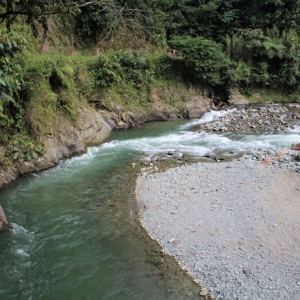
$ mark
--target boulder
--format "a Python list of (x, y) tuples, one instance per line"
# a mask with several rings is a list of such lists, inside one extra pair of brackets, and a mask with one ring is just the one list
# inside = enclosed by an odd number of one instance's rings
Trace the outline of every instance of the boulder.
[(162, 112), (156, 111), (158, 112), (155, 112), (152, 119), (155, 121), (166, 121), (168, 120), (168, 116)]
[(291, 150), (295, 150), (300, 151), (300, 143), (294, 143), (291, 148)]
[(45, 169), (48, 163), (48, 168), (54, 166), (62, 159), (85, 153), (87, 151), (87, 147), (99, 145), (107, 140), (111, 130), (109, 125), (108, 125), (97, 111), (91, 108), (81, 107), (78, 111), (77, 123), (73, 124), (63, 116), (57, 116), (55, 128), (53, 128), (49, 138), (44, 141), (44, 145), (46, 152), (44, 159), (40, 159), (37, 163), (37, 170)]
[(193, 119), (202, 117), (202, 116), (205, 112), (209, 111), (210, 107), (210, 101), (204, 97), (200, 95), (195, 95), (191, 97), (190, 98), (189, 100), (185, 102), (185, 109), (187, 110), (189, 119)]
[(9, 223), (6, 218), (6, 216), (3, 209), (1, 205), (0, 206), (0, 231), (1, 231), (9, 227)]
[(188, 113), (187, 117), (190, 119), (196, 119), (201, 118), (204, 113), (204, 111), (200, 109), (193, 109), (195, 110), (188, 111)]

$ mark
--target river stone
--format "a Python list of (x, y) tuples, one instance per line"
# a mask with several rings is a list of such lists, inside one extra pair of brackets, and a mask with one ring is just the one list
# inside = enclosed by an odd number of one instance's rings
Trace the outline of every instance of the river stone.
[(1, 231), (9, 227), (9, 224), (6, 218), (6, 216), (3, 209), (1, 205), (0, 206), (0, 231)]
[(300, 149), (300, 143), (294, 143), (291, 148), (291, 150), (295, 150), (299, 151)]
[(202, 290), (201, 288), (200, 295), (201, 296), (203, 296), (204, 297), (208, 295), (208, 291), (204, 288)]
[(8, 223), (6, 217), (6, 216), (3, 209), (1, 205), (0, 206), (0, 222), (7, 224)]
[(291, 161), (291, 158), (288, 156), (282, 156), (284, 157), (279, 157), (278, 160), (278, 162), (282, 162), (283, 163)]
[(244, 268), (243, 271), (244, 274), (248, 275), (248, 276), (252, 274), (252, 270), (249, 268)]
[(274, 150), (270, 149), (268, 149), (267, 153), (270, 155), (275, 156), (276, 154), (276, 152)]

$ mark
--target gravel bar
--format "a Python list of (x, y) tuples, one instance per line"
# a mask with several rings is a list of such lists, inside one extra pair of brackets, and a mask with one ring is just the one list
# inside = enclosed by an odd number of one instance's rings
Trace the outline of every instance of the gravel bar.
[[(164, 252), (174, 257), (182, 268), (187, 270), (194, 279), (199, 281), (206, 288), (209, 297), (217, 299), (291, 299), (295, 300), (300, 299), (300, 177), (294, 172), (264, 165), (254, 161), (243, 160), (218, 163), (199, 163), (170, 169), (163, 173), (148, 174), (144, 173), (137, 180), (137, 197), (141, 224), (152, 238), (157, 240)], [(202, 294), (205, 295), (206, 291), (202, 289)]]

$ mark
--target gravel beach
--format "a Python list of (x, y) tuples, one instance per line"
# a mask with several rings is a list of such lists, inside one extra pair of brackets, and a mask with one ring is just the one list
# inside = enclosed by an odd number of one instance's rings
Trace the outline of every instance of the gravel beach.
[(185, 269), (207, 289), (202, 289), (202, 296), (208, 294), (216, 299), (300, 299), (300, 176), (296, 172), (260, 162), (242, 159), (238, 161), (215, 163), (199, 163), (170, 169), (163, 173), (148, 174), (144, 172), (137, 182), (137, 197), (141, 224), (152, 238), (156, 239), (165, 253), (175, 257), (181, 267)]

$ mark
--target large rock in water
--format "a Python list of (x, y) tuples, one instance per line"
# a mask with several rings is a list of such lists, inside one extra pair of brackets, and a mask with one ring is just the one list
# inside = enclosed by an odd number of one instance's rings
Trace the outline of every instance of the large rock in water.
[(295, 150), (300, 151), (300, 143), (294, 143), (291, 148), (291, 150)]
[(189, 100), (185, 102), (185, 107), (188, 113), (188, 118), (191, 119), (200, 118), (206, 112), (210, 110), (210, 100), (200, 95), (194, 96), (192, 96)]
[(0, 231), (1, 231), (7, 228), (8, 226), (9, 228), (9, 224), (6, 218), (6, 216), (3, 209), (1, 205), (0, 206)]

